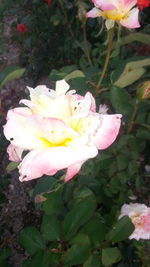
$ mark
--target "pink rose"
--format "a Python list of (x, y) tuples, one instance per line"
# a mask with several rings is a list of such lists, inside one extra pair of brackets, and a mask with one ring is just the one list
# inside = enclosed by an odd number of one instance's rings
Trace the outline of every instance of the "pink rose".
[(135, 0), (92, 0), (93, 4), (94, 2), (95, 7), (87, 13), (87, 17), (95, 18), (96, 17), (104, 17), (102, 18), (106, 19), (106, 26), (108, 30), (114, 26), (115, 22), (115, 21), (119, 23), (123, 26), (129, 28), (136, 28), (140, 27), (140, 25), (138, 19), (139, 10), (137, 7), (133, 7), (136, 5), (137, 1)]
[(16, 108), (8, 112), (6, 125), (4, 127), (4, 134), (11, 144), (16, 149), (26, 150), (28, 152), (19, 165), (20, 181), (25, 181), (37, 178), (45, 175), (53, 175), (58, 171), (67, 168), (67, 171), (65, 177), (65, 182), (70, 180), (74, 175), (78, 173), (83, 163), (87, 160), (94, 157), (98, 154), (98, 150), (105, 149), (111, 145), (115, 140), (118, 134), (121, 122), (121, 115), (116, 115), (101, 114), (96, 112), (96, 108), (95, 101), (91, 93), (87, 92), (84, 97), (76, 94), (75, 90), (68, 91), (70, 86), (64, 81), (66, 80), (56, 81), (56, 90), (52, 90), (44, 86), (38, 86), (34, 89), (32, 88), (28, 88), (30, 93), (30, 100), (23, 99), (20, 102), (26, 105), (27, 107)]

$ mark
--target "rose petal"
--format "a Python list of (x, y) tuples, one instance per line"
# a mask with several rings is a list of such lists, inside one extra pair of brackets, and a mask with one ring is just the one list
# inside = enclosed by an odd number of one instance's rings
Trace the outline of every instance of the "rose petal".
[(61, 81), (57, 81), (56, 84), (56, 90), (55, 88), (56, 92), (57, 97), (58, 97), (65, 94), (69, 89), (70, 87), (66, 81), (64, 80), (59, 80)]
[(87, 92), (85, 96), (80, 99), (77, 97), (76, 99), (76, 94), (73, 98), (71, 102), (71, 109), (72, 117), (86, 117), (91, 111), (94, 112), (96, 111), (96, 107), (95, 100), (91, 94), (90, 92)]
[(82, 162), (80, 162), (76, 164), (69, 166), (66, 173), (64, 180), (66, 182), (67, 182), (73, 178), (80, 170), (84, 162), (83, 160)]
[[(81, 147), (54, 147), (44, 150), (38, 151), (40, 150), (34, 150), (28, 153), (24, 158), (21, 164), (19, 165), (20, 181), (25, 181), (30, 180), (41, 177), (41, 176), (45, 174), (48, 175), (53, 175), (59, 170), (61, 170), (69, 167), (75, 164), (80, 163), (96, 156), (98, 152), (95, 146), (85, 146)], [(68, 174), (68, 179), (70, 178), (71, 180), (73, 173), (72, 175)], [(74, 174), (76, 173), (74, 170)]]
[(91, 9), (88, 13), (87, 11), (86, 17), (89, 18), (89, 17), (94, 18), (101, 16), (102, 16), (102, 12), (97, 8), (95, 8)]
[(11, 161), (18, 162), (22, 160), (22, 157), (23, 149), (15, 146), (11, 144), (7, 147), (7, 152), (9, 156), (9, 160)]
[(139, 28), (140, 26), (138, 19), (139, 11), (139, 9), (137, 8), (133, 8), (128, 14), (127, 18), (125, 19), (121, 19), (120, 22), (121, 25), (128, 28)]
[(111, 145), (115, 140), (118, 134), (120, 128), (121, 122), (120, 118), (122, 117), (122, 116), (118, 114), (116, 115), (100, 115), (101, 123), (101, 124), (95, 137), (95, 143), (97, 148), (100, 149), (105, 149)]
[(123, 2), (123, 7), (124, 7), (126, 11), (128, 11), (134, 7), (137, 3), (137, 0), (123, 0), (124, 4)]
[(51, 88), (50, 90), (47, 86), (43, 85), (39, 85), (33, 89), (32, 87), (28, 87), (27, 85), (27, 89), (28, 89), (30, 93), (30, 97), (32, 97), (32, 93), (34, 96), (34, 94), (38, 95), (43, 94), (49, 96), (51, 95)]
[(109, 10), (114, 9), (114, 6), (113, 1), (109, 0), (105, 1), (107, 0), (92, 0), (93, 3), (102, 10)]
[(62, 121), (54, 118), (46, 118), (39, 115), (33, 115), (29, 116), (26, 118), (17, 114), (13, 113), (13, 118), (9, 120), (6, 124), (4, 128), (5, 135), (11, 142), (15, 146), (30, 150), (33, 149), (41, 149), (53, 146), (64, 145), (70, 141), (74, 138), (79, 136), (79, 134), (66, 124)]

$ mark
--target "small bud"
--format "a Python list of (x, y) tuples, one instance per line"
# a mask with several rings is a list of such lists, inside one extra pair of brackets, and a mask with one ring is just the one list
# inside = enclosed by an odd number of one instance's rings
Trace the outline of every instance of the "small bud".
[(150, 97), (150, 79), (149, 81), (145, 81), (139, 88), (138, 86), (137, 93), (137, 97), (139, 100), (146, 99)]

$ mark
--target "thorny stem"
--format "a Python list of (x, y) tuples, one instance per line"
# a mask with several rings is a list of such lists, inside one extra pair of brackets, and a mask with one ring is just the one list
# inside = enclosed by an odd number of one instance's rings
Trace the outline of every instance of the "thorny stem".
[(84, 52), (88, 60), (89, 65), (92, 65), (92, 60), (91, 60), (89, 51), (88, 46), (87, 40), (86, 25), (86, 21), (84, 21), (83, 26), (83, 33), (84, 47)]
[(136, 101), (133, 112), (131, 116), (130, 123), (129, 121), (127, 132), (128, 135), (131, 131), (134, 123), (134, 122), (137, 112), (139, 104), (139, 102), (137, 99)]
[(96, 96), (98, 95), (100, 91), (100, 87), (103, 80), (105, 76), (106, 72), (109, 62), (111, 52), (112, 48), (112, 44), (114, 35), (114, 27), (108, 31), (108, 45), (107, 52), (105, 60), (105, 62), (102, 73), (99, 80), (97, 84), (97, 86), (95, 94)]

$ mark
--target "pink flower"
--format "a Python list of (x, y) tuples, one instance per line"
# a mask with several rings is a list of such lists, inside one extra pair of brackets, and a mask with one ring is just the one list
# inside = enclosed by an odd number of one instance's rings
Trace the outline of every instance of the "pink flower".
[[(31, 180), (45, 175), (54, 175), (57, 171), (68, 168), (65, 177), (65, 182), (70, 180), (74, 175), (78, 173), (83, 163), (87, 160), (94, 157), (98, 154), (98, 149), (105, 149), (111, 145), (115, 140), (119, 132), (121, 115), (116, 115), (100, 114), (96, 112), (95, 101), (91, 93), (87, 92), (85, 96), (83, 96), (76, 94), (75, 90), (68, 91), (69, 85), (64, 81), (66, 80), (56, 81), (56, 90), (51, 90), (45, 86), (37, 86), (35, 89), (27, 87), (30, 93), (30, 100), (22, 99), (24, 100), (19, 101), (27, 106), (13, 109), (8, 112), (6, 125), (4, 127), (4, 133), (6, 137), (11, 143), (11, 151), (15, 146), (15, 151), (21, 149), (21, 151), (26, 150), (27, 154), (19, 165), (20, 181)], [(16, 157), (13, 156), (10, 158), (15, 161)]]
[(17, 27), (17, 31), (21, 33), (24, 32), (28, 31), (27, 27), (23, 24), (18, 24)]
[(132, 203), (128, 204), (124, 204), (121, 209), (121, 214), (119, 217), (119, 219), (126, 215), (128, 215), (135, 227), (135, 229), (131, 235), (130, 235), (129, 239), (137, 239), (135, 240), (144, 239), (150, 239), (150, 208), (148, 207), (144, 204), (134, 203), (135, 204)]
[(102, 16), (107, 21), (105, 23), (108, 30), (114, 26), (115, 22), (119, 23), (123, 26), (129, 28), (136, 28), (140, 27), (140, 25), (138, 19), (139, 9), (136, 7), (134, 7), (138, 1), (134, 0), (92, 0), (93, 4), (94, 2), (95, 7), (87, 13), (87, 17), (95, 18), (96, 17), (100, 17)]

